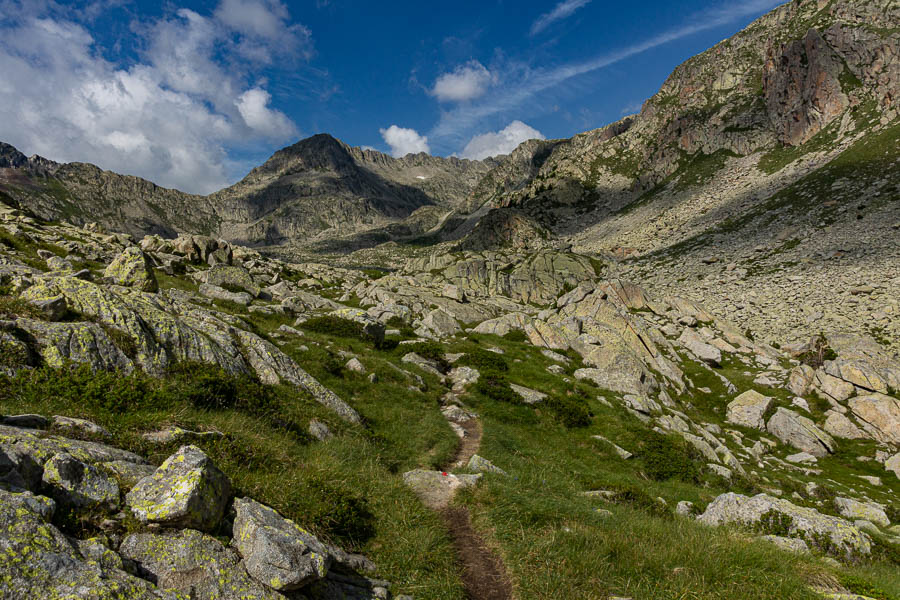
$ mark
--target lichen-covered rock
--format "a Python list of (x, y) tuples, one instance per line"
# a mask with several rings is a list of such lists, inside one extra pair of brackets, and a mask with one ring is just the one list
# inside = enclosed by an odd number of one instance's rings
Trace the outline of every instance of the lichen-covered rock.
[(126, 496), (126, 503), (138, 520), (143, 523), (157, 523), (173, 527), (191, 528), (207, 531), (214, 529), (219, 523), (229, 499), (231, 488), (229, 480), (201, 450), (194, 446), (184, 446), (171, 456), (150, 476), (139, 481)]
[(136, 288), (146, 292), (158, 292), (159, 286), (150, 259), (137, 245), (127, 248), (108, 265), (104, 273), (105, 277), (110, 278), (119, 285)]
[(765, 429), (764, 415), (771, 404), (772, 398), (763, 395), (753, 390), (748, 390), (741, 394), (727, 406), (726, 419), (728, 422), (747, 427), (761, 430)]
[(0, 547), (3, 551), (3, 558), (0, 562), (0, 597), (18, 600), (35, 600), (89, 598), (93, 600), (172, 600), (170, 595), (160, 592), (151, 583), (135, 577), (115, 567), (116, 561), (98, 561), (82, 554), (81, 544), (64, 535), (49, 522), (52, 512), (52, 500), (27, 493), (11, 493), (0, 488)]
[(832, 437), (816, 426), (813, 421), (781, 406), (769, 420), (767, 426), (768, 432), (774, 435), (784, 443), (809, 453), (818, 458), (834, 452), (836, 445)]
[(47, 493), (60, 504), (73, 508), (103, 508), (114, 511), (119, 505), (119, 486), (106, 473), (92, 465), (84, 463), (67, 454), (62, 453), (55, 455), (44, 464), (43, 479), (43, 486)]
[(789, 523), (787, 527), (790, 537), (801, 538), (822, 550), (842, 556), (851, 557), (870, 554), (871, 544), (869, 537), (849, 522), (840, 518), (822, 514), (811, 508), (797, 506), (786, 500), (763, 494), (750, 497), (730, 492), (718, 496), (697, 520), (708, 525), (719, 525), (736, 522), (752, 526), (760, 525), (764, 515), (779, 514)]
[(490, 461), (475, 453), (470, 459), (467, 465), (467, 469), (480, 473), (492, 473), (507, 476), (507, 472), (495, 465)]
[(788, 551), (800, 554), (805, 554), (809, 553), (809, 548), (807, 543), (803, 539), (791, 538), (774, 535), (763, 535), (759, 539), (772, 543), (781, 548)]
[(156, 444), (183, 443), (192, 443), (201, 441), (218, 440), (223, 438), (225, 435), (217, 431), (193, 431), (182, 428), (178, 426), (172, 425), (158, 431), (144, 433), (142, 436), (146, 441)]
[(891, 523), (883, 507), (873, 503), (861, 502), (854, 499), (843, 497), (837, 497), (835, 500), (835, 505), (841, 515), (854, 521), (862, 519), (883, 527), (888, 527)]
[(57, 429), (66, 430), (78, 433), (91, 435), (104, 438), (110, 438), (111, 434), (104, 428), (88, 420), (59, 415), (55, 415), (52, 420), (53, 426)]
[(59, 368), (68, 363), (89, 364), (93, 370), (116, 370), (128, 373), (134, 370), (134, 364), (122, 350), (118, 348), (103, 328), (96, 323), (84, 322), (62, 322), (56, 323), (20, 318), (14, 323), (22, 330), (30, 334), (41, 357), (48, 366)]
[(192, 529), (185, 529), (154, 533), (140, 533), (127, 536), (120, 545), (119, 552), (125, 558), (135, 562), (141, 576), (153, 581), (161, 589), (177, 591), (186, 597), (201, 599), (236, 600), (284, 600), (284, 596), (253, 580), (247, 573), (237, 553), (211, 536)]
[(216, 264), (206, 271), (206, 279), (205, 283), (222, 288), (240, 288), (255, 298), (259, 296), (261, 289), (254, 281), (252, 277), (248, 271), (242, 267), (225, 264)]
[(333, 392), (325, 387), (318, 381), (301, 368), (297, 363), (268, 341), (248, 332), (236, 331), (237, 336), (243, 345), (248, 360), (263, 383), (276, 384), (283, 379), (306, 390), (316, 401), (332, 410), (349, 422), (356, 423), (361, 422), (361, 418), (357, 411), (351, 407)]
[(326, 576), (332, 558), (323, 544), (310, 533), (282, 516), (272, 509), (247, 498), (239, 498), (234, 501), (235, 518), (233, 530), (234, 544), (242, 556), (248, 573), (258, 581), (278, 591), (296, 590)]

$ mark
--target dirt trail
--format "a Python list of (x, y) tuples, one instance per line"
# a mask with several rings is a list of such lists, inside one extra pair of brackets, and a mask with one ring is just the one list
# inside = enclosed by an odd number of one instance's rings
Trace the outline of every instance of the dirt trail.
[[(512, 596), (512, 586), (501, 559), (492, 552), (472, 526), (469, 511), (464, 507), (452, 507), (448, 505), (452, 497), (452, 493), (446, 496), (446, 501), (435, 508), (442, 518), (451, 536), (454, 548), (463, 571), (462, 578), (466, 590), (467, 600), (510, 600)], [(461, 440), (456, 452), (447, 469), (464, 467), (479, 448), (482, 436), (482, 426), (476, 417), (460, 424), (467, 434)]]

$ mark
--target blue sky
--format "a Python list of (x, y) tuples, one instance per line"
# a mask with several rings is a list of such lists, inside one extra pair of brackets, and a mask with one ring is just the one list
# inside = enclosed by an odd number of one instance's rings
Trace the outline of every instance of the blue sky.
[(308, 135), (326, 131), (352, 145), (366, 146), (397, 155), (418, 151), (475, 158), (507, 152), (528, 137), (565, 137), (612, 122), (638, 109), (680, 62), (728, 37), (780, 3), (776, 0), (708, 0), (621, 2), (594, 0), (495, 0), (439, 2), (336, 0), (171, 0), (164, 3), (139, 0), (95, 0), (59, 3), (46, 0), (0, 0), (0, 140), (59, 161), (85, 161), (191, 192), (209, 192), (235, 181), (277, 149)]

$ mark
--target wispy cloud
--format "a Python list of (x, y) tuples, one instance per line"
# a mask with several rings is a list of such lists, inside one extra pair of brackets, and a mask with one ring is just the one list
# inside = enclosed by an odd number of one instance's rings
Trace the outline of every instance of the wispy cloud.
[(448, 139), (461, 140), (484, 119), (497, 115), (521, 110), (527, 103), (532, 103), (535, 95), (557, 86), (575, 77), (599, 70), (649, 50), (697, 33), (725, 25), (739, 19), (764, 12), (782, 3), (782, 0), (746, 0), (696, 14), (684, 25), (658, 34), (638, 43), (580, 62), (575, 62), (550, 69), (527, 69), (524, 73), (520, 70), (512, 77), (504, 77), (501, 73), (499, 84), (494, 87), (495, 92), (486, 96), (483, 100), (460, 106), (443, 113), (439, 122), (428, 135), (435, 140)]
[(530, 31), (530, 35), (536, 35), (555, 22), (567, 18), (573, 14), (579, 9), (589, 4), (592, 0), (564, 0), (556, 5), (553, 10), (540, 16), (532, 25)]

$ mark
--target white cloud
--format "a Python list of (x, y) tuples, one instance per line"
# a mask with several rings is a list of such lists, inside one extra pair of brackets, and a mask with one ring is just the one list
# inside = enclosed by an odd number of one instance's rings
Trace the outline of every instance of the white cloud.
[(468, 143), (461, 153), (461, 157), (476, 160), (481, 160), (488, 157), (511, 153), (518, 145), (527, 140), (534, 139), (546, 139), (542, 133), (519, 120), (515, 120), (505, 128), (497, 132), (492, 132), (474, 136)]
[(661, 33), (629, 46), (618, 49), (582, 62), (576, 62), (549, 69), (518, 69), (508, 74), (500, 74), (498, 85), (494, 86), (495, 93), (490, 94), (482, 101), (461, 105), (443, 113), (439, 122), (429, 134), (433, 139), (459, 138), (461, 132), (470, 131), (484, 118), (514, 111), (521, 111), (523, 106), (535, 104), (534, 96), (579, 76), (610, 66), (638, 54), (699, 32), (723, 26), (736, 20), (768, 10), (780, 4), (783, 0), (745, 0), (695, 14), (684, 25)]
[[(289, 117), (271, 107), (271, 96), (262, 84), (247, 85), (248, 74), (259, 63), (245, 57), (238, 47), (245, 36), (215, 17), (206, 17), (185, 8), (165, 18), (135, 26), (144, 49), (139, 61), (126, 67), (105, 60), (90, 32), (77, 22), (10, 10), (0, 10), (0, 139), (28, 154), (35, 153), (57, 161), (88, 161), (110, 170), (144, 177), (162, 185), (200, 194), (213, 191), (229, 184), (235, 163), (228, 158), (229, 151), (265, 141), (287, 141), (299, 135)], [(261, 41), (260, 33), (278, 31), (256, 23), (252, 39)], [(269, 56), (284, 52), (284, 47), (270, 47)], [(275, 12), (276, 22), (285, 23), (284, 13)]]
[(246, 91), (238, 98), (237, 105), (239, 113), (248, 127), (263, 136), (275, 139), (288, 137), (296, 133), (296, 129), (292, 122), (282, 112), (268, 108), (272, 96), (266, 91), (257, 87)]
[(467, 63), (459, 66), (453, 71), (442, 75), (438, 77), (430, 93), (440, 101), (465, 101), (474, 99), (483, 95), (494, 79), (491, 74), (479, 61), (472, 60)]
[(555, 22), (569, 17), (576, 11), (590, 3), (592, 0), (564, 0), (556, 5), (553, 10), (540, 16), (532, 25), (530, 33), (533, 36), (539, 33)]
[(390, 127), (380, 129), (380, 132), (385, 142), (390, 146), (392, 156), (399, 158), (411, 153), (430, 152), (430, 148), (428, 144), (428, 138), (419, 134), (416, 130), (407, 128), (402, 128), (392, 124)]

